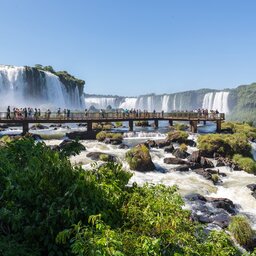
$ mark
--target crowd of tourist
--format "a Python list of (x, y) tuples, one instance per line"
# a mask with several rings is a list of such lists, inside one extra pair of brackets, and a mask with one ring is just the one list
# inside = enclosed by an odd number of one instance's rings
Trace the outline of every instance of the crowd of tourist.
[[(129, 118), (127, 117), (135, 118), (141, 118), (139, 117), (145, 118), (154, 117), (159, 118), (164, 117), (164, 111), (158, 112), (154, 111), (150, 112), (146, 110), (136, 109), (125, 109), (107, 110), (101, 109), (98, 111), (93, 111), (86, 109), (82, 112), (75, 112), (71, 114), (71, 109), (64, 109), (58, 108), (57, 111), (53, 112), (49, 109), (43, 112), (42, 113), (40, 108), (33, 108), (29, 107), (21, 108), (14, 107), (11, 112), (10, 106), (7, 107), (6, 118), (9, 119), (13, 119), (17, 120), (22, 119), (49, 119), (54, 118), (59, 119), (82, 118), (90, 118), (94, 117), (105, 118), (109, 117), (122, 118)], [(193, 113), (199, 117), (212, 118), (216, 117), (219, 113), (218, 110), (212, 110), (208, 111), (207, 109), (196, 109), (192, 111), (175, 111), (169, 112), (177, 115), (181, 115)]]

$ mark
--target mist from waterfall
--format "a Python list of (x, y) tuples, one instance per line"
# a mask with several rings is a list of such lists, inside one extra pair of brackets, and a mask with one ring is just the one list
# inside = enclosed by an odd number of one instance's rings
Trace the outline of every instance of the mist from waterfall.
[(6, 111), (7, 106), (16, 107), (36, 107), (44, 110), (48, 108), (54, 109), (63, 108), (80, 109), (84, 107), (84, 101), (81, 101), (79, 91), (77, 87), (68, 91), (64, 84), (60, 81), (59, 77), (49, 72), (43, 71), (37, 72), (37, 78), (32, 70), (30, 74), (28, 74), (25, 67), (21, 67), (0, 65), (0, 100), (1, 102), (0, 107), (1, 111)]

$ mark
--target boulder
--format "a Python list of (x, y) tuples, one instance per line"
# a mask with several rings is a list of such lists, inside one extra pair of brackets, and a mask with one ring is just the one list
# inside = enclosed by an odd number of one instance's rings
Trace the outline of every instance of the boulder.
[(175, 171), (184, 172), (188, 172), (189, 170), (189, 166), (187, 165), (181, 165), (183, 166), (179, 166), (174, 169)]
[(189, 201), (196, 201), (200, 200), (205, 202), (207, 201), (206, 198), (198, 193), (192, 193), (187, 195), (186, 194), (185, 199), (187, 199)]
[(188, 161), (195, 163), (199, 163), (200, 161), (201, 155), (201, 151), (198, 150), (198, 151), (191, 152), (193, 153), (188, 157)]
[(190, 139), (187, 139), (185, 142), (185, 144), (192, 147), (196, 147), (196, 145), (197, 145), (195, 141)]
[(201, 157), (200, 159), (200, 163), (203, 168), (214, 168), (214, 164), (208, 159), (204, 157)]
[(255, 191), (256, 189), (256, 184), (248, 184), (246, 187), (250, 189), (251, 191)]
[(140, 144), (127, 151), (125, 157), (125, 158), (129, 165), (131, 170), (134, 170), (143, 172), (152, 171), (156, 169), (156, 168), (151, 158), (148, 147), (144, 144)]
[(189, 153), (185, 152), (187, 151), (182, 150), (179, 148), (175, 149), (172, 153), (176, 158), (179, 158), (184, 159), (188, 157), (189, 155)]
[(89, 131), (73, 131), (75, 132), (66, 133), (66, 136), (71, 139), (87, 140), (88, 139), (95, 140), (96, 138), (96, 133), (98, 132), (93, 131), (87, 132)]
[(121, 144), (117, 147), (120, 149), (128, 149), (130, 147), (127, 145), (122, 143), (123, 144)]
[[(101, 152), (91, 152), (86, 155), (86, 156), (92, 160), (95, 161), (103, 160), (104, 161), (103, 159), (106, 158), (104, 159), (108, 159), (108, 161), (116, 161), (116, 157), (113, 155)], [(108, 157), (105, 157), (106, 156)]]
[(107, 144), (115, 145), (119, 145), (122, 144), (122, 140), (121, 139), (111, 138), (106, 138), (103, 142)]
[(187, 164), (187, 161), (185, 161), (181, 159), (177, 158), (170, 157), (168, 158), (164, 158), (164, 163), (169, 164)]
[(196, 169), (193, 171), (199, 175), (203, 176), (205, 179), (210, 180), (212, 179), (212, 174), (210, 173), (206, 170), (202, 168), (198, 169)]
[(157, 147), (156, 141), (154, 140), (148, 140), (144, 143), (148, 145), (148, 147), (152, 148)]
[(161, 140), (156, 142), (158, 148), (163, 148), (171, 145), (171, 142), (168, 140)]
[(223, 211), (219, 213), (215, 215), (214, 214), (211, 218), (211, 221), (212, 223), (217, 225), (221, 227), (223, 229), (228, 227), (230, 220), (230, 215)]
[(172, 153), (174, 150), (174, 146), (172, 145), (169, 146), (164, 148), (164, 152), (168, 153)]
[(206, 197), (208, 203), (209, 201), (213, 207), (218, 208), (224, 209), (226, 211), (231, 214), (235, 214), (236, 212), (235, 206), (233, 202), (230, 200), (226, 198), (220, 198)]
[(58, 146), (58, 151), (67, 156), (79, 154), (82, 151), (86, 150), (85, 146), (77, 141), (75, 141), (68, 139), (64, 139)]
[(227, 165), (225, 164), (225, 160), (222, 158), (218, 158), (220, 159), (217, 159), (216, 167), (219, 167)]
[(31, 130), (36, 130), (47, 129), (50, 127), (41, 124), (37, 124), (30, 127)]

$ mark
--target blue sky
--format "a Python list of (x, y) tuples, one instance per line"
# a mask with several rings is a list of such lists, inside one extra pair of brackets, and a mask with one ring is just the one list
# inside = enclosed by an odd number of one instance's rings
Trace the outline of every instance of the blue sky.
[(151, 93), (161, 94), (203, 88), (231, 88), (241, 84), (248, 84), (256, 81), (256, 1), (251, 0), (153, 0), (50, 0), (0, 0), (0, 64), (32, 65), (36, 64), (51, 65), (57, 70), (66, 70), (72, 74), (86, 81), (85, 93), (89, 93), (133, 96)]

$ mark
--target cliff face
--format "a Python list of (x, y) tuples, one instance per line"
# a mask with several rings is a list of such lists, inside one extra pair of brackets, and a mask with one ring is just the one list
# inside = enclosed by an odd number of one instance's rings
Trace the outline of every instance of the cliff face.
[(254, 83), (250, 85), (242, 85), (232, 90), (231, 89), (229, 102), (231, 111), (230, 112), (229, 119), (237, 121), (252, 121), (256, 122), (256, 83)]

